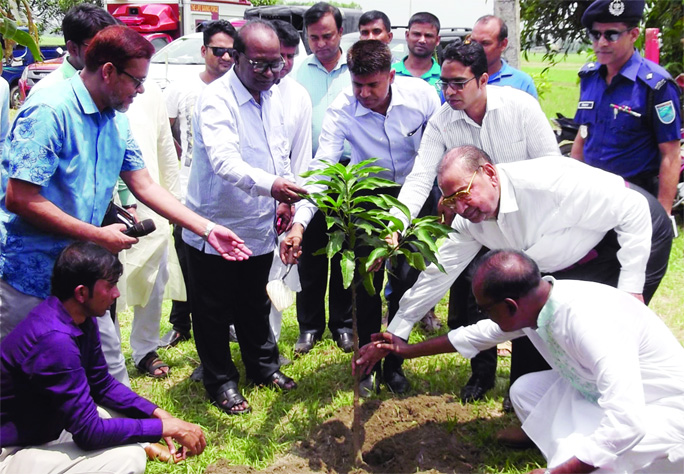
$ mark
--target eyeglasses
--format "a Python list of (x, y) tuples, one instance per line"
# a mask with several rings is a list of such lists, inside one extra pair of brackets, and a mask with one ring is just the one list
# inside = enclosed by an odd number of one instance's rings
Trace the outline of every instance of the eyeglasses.
[(269, 68), (273, 73), (277, 73), (281, 71), (285, 66), (285, 62), (282, 57), (278, 60), (274, 61), (269, 61), (253, 60), (247, 57), (244, 53), (240, 53), (249, 63), (251, 65), (254, 72), (262, 74)]
[(234, 53), (234, 49), (233, 48), (229, 48), (212, 46), (206, 46), (207, 48), (211, 50), (213, 55), (217, 57), (222, 57), (227, 53), (232, 57)]
[(123, 74), (127, 76), (133, 80), (136, 89), (137, 89), (142, 86), (146, 79), (146, 77), (140, 78), (138, 78), (134, 76), (127, 72), (123, 69), (115, 66), (117, 71), (119, 74)]
[(616, 30), (607, 30), (603, 32), (595, 30), (588, 30), (588, 35), (592, 42), (598, 42), (602, 36), (609, 42), (616, 42), (621, 35), (629, 31), (629, 29), (620, 31)]
[(476, 305), (476, 307), (478, 314), (487, 317), (489, 317), (489, 313), (493, 307), (494, 307), (505, 300), (502, 299), (484, 306)]
[(481, 167), (480, 165), (475, 171), (472, 176), (466, 189), (464, 190), (458, 191), (448, 196), (444, 196), (442, 200), (442, 205), (447, 206), (453, 205), (460, 201), (467, 201), (470, 197), (472, 185), (477, 174)]
[(439, 80), (435, 83), (445, 92), (450, 86), (453, 90), (458, 91), (463, 90), (468, 83), (476, 78), (475, 76), (465, 81), (445, 80)]

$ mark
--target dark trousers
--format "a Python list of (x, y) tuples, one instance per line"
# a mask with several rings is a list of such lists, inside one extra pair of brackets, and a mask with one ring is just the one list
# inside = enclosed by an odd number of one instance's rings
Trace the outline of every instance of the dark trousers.
[[(325, 329), (325, 296), (328, 285), (328, 259), (326, 255), (312, 255), (318, 250), (326, 247), (328, 240), (327, 229), (323, 212), (317, 212), (305, 230), (302, 243), (302, 254), (299, 260), (299, 273), (301, 289), (296, 298), (297, 316), (300, 333), (313, 333), (320, 337)], [(343, 289), (342, 278), (340, 266), (340, 256), (336, 255), (330, 262), (330, 278), (328, 304), (329, 312), (329, 318), (328, 327), (333, 335), (352, 331), (351, 300), (351, 294)]]
[[(645, 303), (648, 305), (666, 272), (673, 236), (672, 226), (667, 214), (654, 196), (634, 185), (629, 187), (640, 193), (647, 199), (650, 211), (652, 227), (651, 248), (646, 270), (645, 284), (642, 293)], [(616, 255), (620, 248), (615, 231), (609, 231), (602, 240), (588, 255), (570, 267), (549, 274), (557, 279), (570, 279), (596, 282), (617, 287), (621, 267)], [(512, 351), (510, 379), (511, 383), (524, 374), (549, 369), (548, 365), (526, 336), (512, 341)], [(482, 374), (493, 376), (496, 368), (496, 350), (494, 347), (492, 356), (486, 356), (483, 360), (472, 364), (473, 373), (480, 369)], [(477, 313), (473, 303), (472, 310), (467, 312), (467, 317), (476, 323)], [(461, 286), (458, 293), (461, 298), (466, 290)], [(472, 291), (468, 290), (473, 301)]]
[(232, 360), (229, 342), (229, 325), (234, 324), (239, 341), (239, 345), (248, 378), (259, 384), (279, 369), (278, 348), (269, 324), (270, 303), (266, 291), (268, 276), (273, 257), (271, 253), (259, 256), (252, 256), (248, 260), (232, 262), (225, 260), (219, 256), (206, 254), (186, 244), (193, 306), (193, 325), (196, 347), (204, 369), (204, 385), (210, 394), (216, 394), (226, 382), (238, 382), (239, 374)]
[(184, 334), (190, 333), (191, 327), (191, 321), (190, 316), (192, 312), (190, 291), (188, 287), (189, 281), (188, 266), (185, 245), (182, 239), (182, 227), (175, 224), (173, 230), (174, 246), (176, 251), (186, 287), (187, 293), (187, 302), (173, 300), (171, 311), (169, 317), (169, 321), (172, 325), (174, 330)]

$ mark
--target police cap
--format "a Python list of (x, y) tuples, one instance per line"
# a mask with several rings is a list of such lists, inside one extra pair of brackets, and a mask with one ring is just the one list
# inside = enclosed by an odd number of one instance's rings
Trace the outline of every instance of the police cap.
[(585, 28), (591, 29), (594, 22), (607, 23), (614, 23), (618, 22), (631, 23), (638, 23), (642, 17), (645, 5), (645, 0), (596, 0), (587, 8), (582, 17), (581, 22)]

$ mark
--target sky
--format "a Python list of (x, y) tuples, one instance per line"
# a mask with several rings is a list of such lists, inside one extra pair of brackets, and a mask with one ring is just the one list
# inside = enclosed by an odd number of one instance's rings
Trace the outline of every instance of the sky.
[(380, 10), (387, 14), (393, 26), (405, 26), (413, 13), (425, 11), (435, 14), (439, 18), (442, 27), (471, 27), (480, 16), (493, 13), (494, 0), (353, 0), (361, 5), (363, 10)]

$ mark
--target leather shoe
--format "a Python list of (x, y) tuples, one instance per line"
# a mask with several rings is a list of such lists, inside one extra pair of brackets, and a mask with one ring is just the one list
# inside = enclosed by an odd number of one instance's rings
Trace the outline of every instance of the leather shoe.
[(305, 354), (311, 351), (316, 343), (321, 339), (314, 333), (309, 332), (305, 332), (300, 334), (295, 344), (294, 349), (295, 354)]
[(182, 332), (172, 329), (163, 336), (160, 341), (159, 348), (168, 348), (176, 346), (180, 342), (189, 340), (191, 336), (187, 333)]
[(363, 398), (367, 398), (371, 396), (375, 393), (380, 393), (380, 385), (377, 371), (370, 374), (365, 376), (360, 380), (359, 385), (359, 396)]
[(391, 371), (383, 370), (383, 379), (385, 383), (390, 391), (396, 394), (401, 394), (405, 393), (410, 389), (410, 385), (401, 368), (399, 367), (398, 369)]
[(512, 413), (514, 410), (510, 397), (511, 396), (507, 394), (504, 398), (502, 404), (502, 408), (505, 413)]
[(533, 441), (529, 438), (520, 426), (511, 426), (497, 432), (495, 436), (498, 443), (512, 449), (525, 449), (532, 448), (534, 445)]
[(490, 379), (486, 379), (476, 374), (473, 374), (467, 383), (462, 389), (460, 393), (460, 398), (463, 403), (471, 403), (471, 402), (483, 399), (486, 392), (494, 386), (494, 381)]
[(296, 382), (291, 378), (284, 374), (279, 370), (270, 375), (262, 384), (266, 386), (273, 385), (282, 390), (288, 391), (296, 388), (297, 386)]
[(201, 363), (198, 367), (194, 369), (190, 376), (190, 380), (194, 382), (201, 382), (203, 381), (204, 373), (203, 365)]
[(336, 343), (341, 350), (346, 353), (352, 352), (353, 348), (353, 337), (351, 333), (343, 332), (345, 333), (340, 333), (334, 338)]

